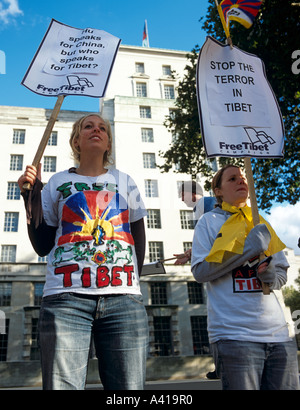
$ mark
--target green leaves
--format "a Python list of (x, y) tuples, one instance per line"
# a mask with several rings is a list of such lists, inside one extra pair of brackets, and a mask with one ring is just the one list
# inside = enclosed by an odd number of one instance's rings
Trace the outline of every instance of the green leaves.
[[(252, 159), (257, 199), (260, 209), (269, 210), (273, 201), (280, 202), (287, 201), (294, 205), (300, 198), (300, 74), (295, 75), (292, 70), (293, 59), (292, 55), (295, 50), (300, 49), (300, 7), (294, 7), (291, 0), (265, 0), (257, 17), (252, 27), (248, 30), (238, 23), (231, 23), (230, 28), (233, 44), (243, 50), (257, 55), (264, 61), (267, 77), (277, 98), (282, 113), (286, 131), (285, 154), (283, 159)], [(201, 137), (196, 94), (196, 66), (200, 48), (197, 44), (188, 56), (188, 64), (185, 70), (185, 75), (178, 88), (178, 98), (176, 102), (176, 113), (168, 118), (165, 125), (172, 132), (174, 137), (169, 149), (160, 156), (166, 161), (161, 168), (162, 172), (167, 172), (176, 165), (175, 172), (183, 172), (195, 176), (200, 173), (207, 177), (206, 188), (210, 187), (210, 181), (214, 173), (212, 169), (212, 160), (207, 160)], [(214, 0), (209, 0), (208, 12), (203, 27), (206, 32), (222, 42), (226, 40)], [(243, 164), (242, 159), (218, 158), (219, 163), (224, 164), (229, 162)]]

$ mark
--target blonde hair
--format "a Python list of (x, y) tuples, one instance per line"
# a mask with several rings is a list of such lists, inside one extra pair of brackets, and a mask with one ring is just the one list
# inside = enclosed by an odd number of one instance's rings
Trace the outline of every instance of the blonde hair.
[(71, 147), (72, 151), (72, 155), (74, 159), (78, 162), (80, 162), (80, 149), (75, 145), (75, 141), (79, 138), (80, 133), (82, 129), (82, 125), (85, 119), (91, 116), (96, 116), (98, 117), (105, 123), (109, 140), (110, 145), (109, 150), (108, 150), (104, 153), (103, 160), (103, 166), (114, 163), (113, 162), (111, 157), (112, 153), (112, 133), (110, 123), (108, 120), (106, 120), (98, 114), (97, 113), (95, 114), (89, 114), (78, 119), (73, 125), (72, 131), (70, 136), (69, 143)]

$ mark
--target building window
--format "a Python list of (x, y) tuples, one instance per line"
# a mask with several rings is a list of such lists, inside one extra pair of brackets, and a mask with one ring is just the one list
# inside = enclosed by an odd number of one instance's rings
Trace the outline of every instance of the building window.
[(139, 97), (147, 97), (147, 85), (146, 83), (138, 82), (136, 84), (136, 96)]
[(7, 195), (7, 200), (19, 200), (20, 198), (20, 189), (17, 182), (8, 182)]
[(192, 242), (183, 242), (183, 251), (185, 252), (190, 249), (192, 248)]
[(156, 316), (153, 317), (154, 337), (154, 349), (153, 356), (171, 356), (173, 353), (172, 339), (171, 320), (171, 316), (164, 316), (162, 317)]
[(173, 85), (165, 85), (164, 88), (164, 95), (165, 99), (170, 100), (176, 99), (175, 98), (175, 89)]
[(147, 212), (147, 228), (152, 229), (160, 229), (161, 227), (161, 221), (160, 210), (158, 209), (148, 209)]
[(194, 229), (193, 216), (193, 211), (185, 210), (181, 210), (180, 213), (181, 230), (182, 229)]
[(25, 144), (25, 130), (19, 129), (14, 129), (13, 132), (13, 144)]
[(136, 73), (144, 74), (145, 72), (145, 68), (144, 63), (136, 62), (135, 65), (135, 69)]
[(0, 334), (0, 362), (5, 362), (7, 359), (8, 341), (9, 325), (9, 319), (6, 319), (5, 322), (5, 334)]
[(44, 158), (44, 162), (43, 171), (46, 172), (56, 172), (56, 157), (46, 156)]
[(158, 260), (163, 260), (164, 258), (163, 246), (163, 242), (157, 241), (150, 241), (149, 244), (149, 260), (150, 262), (154, 262)]
[(154, 305), (166, 305), (168, 304), (167, 291), (167, 283), (165, 282), (152, 282), (150, 283), (151, 289), (151, 304)]
[(22, 170), (23, 166), (23, 155), (11, 155), (10, 158), (10, 170), (14, 171), (18, 171)]
[(43, 295), (44, 283), (34, 283), (34, 305), (36, 306), (40, 306)]
[(31, 337), (30, 356), (30, 360), (39, 360), (40, 358), (40, 350), (38, 346), (38, 318), (32, 318), (31, 321)]
[(16, 263), (16, 245), (2, 245), (1, 248), (1, 262), (5, 263), (6, 262)]
[[(172, 143), (176, 143), (179, 139), (180, 138), (180, 134), (178, 132), (174, 131), (172, 131)], [(177, 162), (180, 163), (180, 161)]]
[(162, 68), (162, 72), (164, 76), (171, 76), (172, 74), (171, 66), (169, 65), (163, 65)]
[(0, 285), (0, 305), (1, 307), (6, 306), (10, 306), (11, 304), (12, 285), (12, 283), (8, 282), (1, 282)]
[(4, 227), (4, 232), (18, 232), (18, 228), (19, 214), (18, 212), (5, 212)]
[(193, 282), (187, 282), (189, 304), (203, 304), (204, 302), (203, 291), (203, 287), (201, 283)]
[(51, 134), (47, 144), (49, 146), (57, 146), (57, 138), (58, 134), (57, 131), (53, 131)]
[[(192, 249), (192, 242), (183, 242), (183, 252), (185, 252)], [(191, 262), (191, 260), (187, 261), (187, 264), (190, 264)]]
[(207, 317), (205, 316), (191, 316), (191, 323), (192, 335), (194, 355), (206, 355), (210, 354), (209, 342), (208, 338), (207, 325)]
[(151, 107), (147, 106), (140, 106), (140, 118), (151, 118)]
[(145, 196), (148, 197), (158, 197), (158, 181), (156, 180), (145, 180)]
[(153, 129), (149, 128), (142, 128), (141, 130), (142, 142), (154, 142), (154, 138)]
[(175, 119), (177, 110), (172, 108), (169, 108), (169, 117), (174, 120)]
[(154, 153), (143, 153), (143, 167), (146, 168), (156, 168), (156, 164), (155, 155)]

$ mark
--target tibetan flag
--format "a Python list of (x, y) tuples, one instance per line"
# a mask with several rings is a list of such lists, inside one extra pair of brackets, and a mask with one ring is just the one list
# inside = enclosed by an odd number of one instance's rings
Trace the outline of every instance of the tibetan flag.
[(145, 20), (143, 35), (142, 47), (150, 47), (149, 42), (148, 30), (147, 25), (147, 20)]
[(79, 192), (68, 199), (63, 207), (62, 218), (62, 234), (59, 238), (58, 245), (69, 243), (88, 241), (94, 240), (94, 246), (99, 246), (103, 244), (105, 240), (111, 240), (124, 241), (131, 245), (135, 243), (130, 231), (129, 210), (120, 208), (120, 203), (124, 202), (119, 193), (104, 191), (85, 191)]
[(223, 0), (220, 4), (221, 9), (228, 29), (229, 31), (229, 25), (231, 19), (238, 22), (247, 28), (251, 27), (258, 13), (260, 8), (263, 1), (255, 0)]

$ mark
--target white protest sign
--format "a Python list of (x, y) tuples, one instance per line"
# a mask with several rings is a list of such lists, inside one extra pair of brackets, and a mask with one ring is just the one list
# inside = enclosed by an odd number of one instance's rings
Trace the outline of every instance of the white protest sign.
[(282, 157), (284, 145), (284, 128), (281, 114), (277, 101), (266, 76), (263, 62), (256, 56), (245, 52), (235, 47), (232, 48), (228, 45), (223, 45), (211, 37), (208, 37), (200, 52), (197, 68), (197, 93), (201, 130), (205, 148), (208, 157), (214, 157), (218, 156), (225, 157)]
[(46, 96), (71, 95), (81, 95), (93, 97), (100, 97), (104, 96), (115, 59), (121, 40), (113, 35), (101, 30), (88, 28), (84, 29), (79, 29), (68, 26), (53, 19), (28, 70), (23, 79), (22, 84), (35, 93)]

